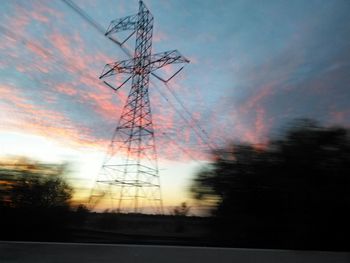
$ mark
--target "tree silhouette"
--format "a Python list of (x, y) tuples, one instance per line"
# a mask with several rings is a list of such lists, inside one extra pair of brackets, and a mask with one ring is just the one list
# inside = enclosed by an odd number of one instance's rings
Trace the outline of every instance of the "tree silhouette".
[(290, 125), (282, 137), (273, 141), (263, 149), (254, 147), (250, 145), (234, 144), (215, 153), (216, 161), (199, 171), (192, 185), (192, 191), (197, 199), (216, 204), (212, 212), (215, 217), (214, 230), (223, 242), (238, 242), (244, 246), (331, 249), (348, 249), (346, 238), (350, 233), (348, 211), (350, 207), (350, 147), (349, 130), (337, 127), (325, 128), (312, 121), (306, 120), (299, 120)]
[(72, 195), (72, 188), (67, 185), (61, 178), (32, 178), (28, 178), (22, 179), (13, 186), (11, 194), (11, 200), (13, 208), (33, 208), (31, 209), (40, 208), (68, 207), (69, 207), (69, 201)]
[(70, 200), (72, 196), (72, 189), (65, 181), (63, 176), (67, 171), (67, 165), (55, 165), (43, 164), (27, 159), (23, 159), (16, 160), (12, 160), (6, 163), (1, 163), (0, 170), (0, 207), (1, 215), (0, 222), (8, 227), (0, 234), (7, 239), (28, 239), (32, 240), (53, 239), (63, 235), (64, 231), (62, 231), (70, 221)]
[(5, 202), (10, 206), (14, 208), (42, 208), (65, 207), (69, 207), (69, 201), (72, 196), (72, 188), (67, 184), (63, 178), (64, 175), (67, 171), (67, 165), (63, 164), (54, 165), (50, 164), (42, 164), (29, 159), (21, 158), (8, 163), (0, 164), (0, 171), (1, 189), (0, 194), (2, 202)]
[(180, 206), (175, 207), (173, 211), (173, 215), (178, 216), (186, 216), (188, 215), (190, 211), (190, 207), (188, 206), (186, 202), (182, 202)]

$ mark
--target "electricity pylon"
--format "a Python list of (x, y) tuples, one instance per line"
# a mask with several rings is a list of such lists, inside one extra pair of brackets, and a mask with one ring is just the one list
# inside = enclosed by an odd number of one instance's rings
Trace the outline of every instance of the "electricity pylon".
[[(152, 54), (153, 16), (142, 1), (139, 1), (139, 10), (137, 14), (112, 21), (105, 35), (112, 39), (111, 35), (124, 30), (132, 30), (131, 34), (120, 44), (125, 43), (130, 37), (136, 33), (136, 44), (133, 58), (106, 65), (99, 79), (105, 79), (116, 74), (127, 74), (131, 75), (122, 83), (116, 87), (106, 81), (103, 82), (115, 91), (121, 88), (131, 79), (131, 89), (124, 107), (117, 127), (115, 131), (103, 164), (90, 197), (90, 204), (94, 204), (107, 196), (117, 200), (117, 209), (121, 212), (141, 213), (144, 208), (153, 213), (162, 214), (163, 210), (154, 133), (149, 95), (149, 85), (150, 73), (155, 76), (154, 71), (166, 65), (177, 63), (188, 63), (189, 61), (176, 50)], [(174, 77), (181, 69), (180, 68), (169, 80)]]

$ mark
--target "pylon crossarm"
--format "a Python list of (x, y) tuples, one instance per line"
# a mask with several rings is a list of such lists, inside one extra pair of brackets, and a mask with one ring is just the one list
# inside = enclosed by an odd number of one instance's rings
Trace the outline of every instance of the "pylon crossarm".
[(118, 73), (122, 73), (131, 74), (134, 72), (134, 59), (129, 59), (131, 60), (126, 60), (118, 62), (107, 64), (106, 64), (102, 73), (100, 77), (99, 76), (100, 79), (114, 75)]
[(185, 63), (189, 63), (189, 60), (183, 56), (176, 50), (171, 50), (173, 51), (168, 51), (155, 54), (151, 56), (151, 62), (150, 71), (154, 71), (164, 66), (171, 64)]
[[(176, 50), (171, 50), (173, 51), (168, 51), (155, 54), (150, 56), (149, 72), (154, 71), (162, 67), (170, 64), (189, 63), (189, 60), (183, 56)], [(106, 65), (100, 77), (100, 79), (114, 75), (118, 73), (124, 73), (131, 74), (135, 73), (135, 58), (131, 59), (113, 63), (107, 64)], [(141, 58), (137, 58), (138, 61)]]
[(139, 1), (139, 13), (142, 12), (149, 12), (149, 10), (143, 2), (144, 1)]
[(133, 15), (125, 17), (118, 19), (112, 21), (107, 30), (105, 34), (107, 36), (121, 31), (130, 30), (135, 30), (136, 28), (137, 23), (138, 19), (138, 14), (134, 14), (136, 15)]

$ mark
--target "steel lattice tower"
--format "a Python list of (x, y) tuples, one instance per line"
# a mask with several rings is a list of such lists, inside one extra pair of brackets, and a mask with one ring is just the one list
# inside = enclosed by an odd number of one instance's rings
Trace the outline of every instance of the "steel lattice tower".
[[(90, 197), (90, 204), (94, 205), (107, 193), (111, 199), (116, 199), (118, 211), (140, 213), (144, 207), (151, 207), (153, 213), (163, 213), (161, 193), (154, 134), (150, 101), (148, 92), (150, 76), (156, 70), (166, 65), (176, 63), (186, 63), (190, 62), (176, 50), (152, 54), (153, 16), (142, 1), (139, 1), (139, 10), (137, 14), (112, 21), (105, 35), (114, 40), (111, 35), (124, 30), (131, 30), (132, 32), (122, 43), (126, 42), (130, 37), (136, 33), (136, 45), (133, 58), (128, 60), (107, 64), (99, 79), (105, 79), (116, 74), (127, 74), (131, 75), (122, 84), (116, 87), (104, 80), (105, 84), (116, 91), (124, 85), (131, 79), (131, 88), (117, 127), (114, 134), (101, 170), (98, 176)], [(170, 79), (179, 72), (182, 68), (171, 77)]]

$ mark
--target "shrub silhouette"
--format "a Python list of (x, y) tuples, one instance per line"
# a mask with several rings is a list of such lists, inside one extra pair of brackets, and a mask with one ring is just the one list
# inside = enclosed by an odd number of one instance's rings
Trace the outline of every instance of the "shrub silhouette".
[(246, 144), (232, 144), (227, 147), (214, 153), (215, 161), (198, 172), (191, 188), (196, 199), (215, 204), (212, 213), (215, 217), (214, 226), (214, 232), (220, 242), (229, 243), (236, 245), (259, 247), (277, 247), (319, 249), (350, 249), (346, 240), (350, 233), (348, 211), (350, 207), (350, 147), (349, 130), (337, 127), (324, 128), (309, 120), (300, 120), (293, 123), (281, 138), (270, 143), (263, 149)]
[(38, 240), (56, 240), (65, 234), (64, 230), (71, 220), (70, 209), (70, 202), (73, 190), (65, 181), (63, 177), (67, 170), (67, 165), (52, 165), (42, 164), (26, 159), (22, 159), (13, 161), (9, 163), (2, 163), (0, 170), (0, 197), (1, 203), (0, 207), (2, 216), (1, 217), (2, 224), (7, 226), (1, 234), (5, 239)]

